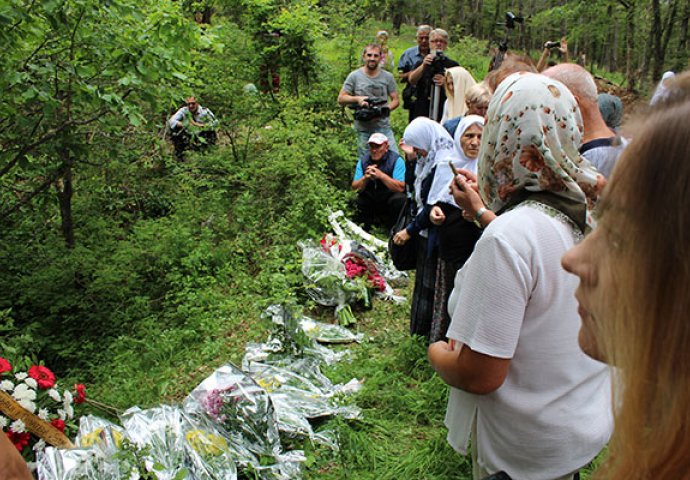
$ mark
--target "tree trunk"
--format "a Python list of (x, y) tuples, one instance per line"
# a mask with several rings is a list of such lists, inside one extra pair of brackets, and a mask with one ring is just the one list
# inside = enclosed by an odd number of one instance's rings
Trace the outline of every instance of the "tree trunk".
[(663, 29), (661, 19), (661, 9), (659, 0), (652, 0), (652, 20), (649, 35), (647, 52), (651, 51), (652, 59), (652, 67), (651, 71), (652, 75), (652, 80), (655, 81), (659, 79), (661, 75), (661, 59), (662, 39)]
[(687, 67), (687, 60), (690, 52), (688, 52), (688, 26), (690, 19), (690, 0), (685, 0), (684, 5), (684, 12), (680, 24), (680, 32), (678, 44), (677, 60), (674, 66), (675, 71), (679, 71)]
[(661, 78), (661, 70), (663, 70), (668, 46), (673, 30), (677, 14), (677, 1), (672, 0), (669, 5), (669, 9), (666, 20), (661, 43), (660, 57), (658, 61), (658, 78)]
[(633, 92), (635, 88), (637, 74), (636, 74), (633, 55), (635, 42), (635, 12), (636, 0), (631, 0), (627, 3), (626, 12), (626, 45), (625, 50), (626, 72), (626, 79), (629, 92)]
[(74, 224), (73, 225), (72, 206), (73, 186), (72, 179), (73, 161), (70, 149), (63, 145), (60, 154), (62, 161), (62, 166), (60, 176), (55, 185), (61, 216), (61, 230), (65, 241), (68, 248), (72, 249), (75, 245)]

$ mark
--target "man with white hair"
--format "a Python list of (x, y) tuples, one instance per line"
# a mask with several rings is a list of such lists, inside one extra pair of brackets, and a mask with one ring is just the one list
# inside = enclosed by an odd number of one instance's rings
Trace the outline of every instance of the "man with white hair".
[(563, 63), (544, 70), (542, 74), (559, 81), (565, 85), (575, 97), (582, 115), (584, 130), (582, 144), (580, 148), (581, 155), (589, 161), (604, 177), (609, 178), (615, 164), (628, 142), (613, 131), (608, 127), (600, 112), (597, 99), (597, 87), (591, 74), (581, 66), (571, 63)]
[[(446, 99), (445, 88), (445, 70), (449, 68), (459, 66), (457, 62), (445, 56), (444, 52), (448, 46), (449, 36), (445, 30), (438, 28), (431, 31), (429, 38), (431, 52), (425, 56), (421, 64), (408, 75), (408, 82), (417, 88), (415, 105), (410, 114), (411, 120), (419, 116), (425, 116), (437, 121), (441, 120), (444, 104)], [(437, 95), (433, 99), (438, 108), (432, 112), (432, 95)]]

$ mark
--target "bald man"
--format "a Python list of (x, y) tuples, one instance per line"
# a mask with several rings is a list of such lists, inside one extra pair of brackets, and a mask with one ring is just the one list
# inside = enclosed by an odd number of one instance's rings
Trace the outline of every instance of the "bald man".
[(581, 66), (571, 63), (563, 63), (544, 70), (541, 74), (559, 81), (565, 85), (575, 97), (581, 112), (583, 120), (584, 131), (580, 154), (594, 166), (608, 179), (618, 158), (624, 149), (628, 142), (608, 127), (599, 110), (597, 98), (598, 94), (596, 84), (591, 74)]

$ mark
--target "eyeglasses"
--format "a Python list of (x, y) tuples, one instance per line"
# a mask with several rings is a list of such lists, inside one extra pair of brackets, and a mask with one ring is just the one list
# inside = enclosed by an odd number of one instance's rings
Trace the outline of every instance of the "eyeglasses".
[(436, 38), (432, 40), (431, 39), (430, 43), (441, 43), (446, 44), (448, 43), (447, 40), (446, 40), (442, 38)]
[(370, 143), (369, 144), (369, 148), (375, 150), (382, 148), (385, 144), (385, 143), (380, 144)]

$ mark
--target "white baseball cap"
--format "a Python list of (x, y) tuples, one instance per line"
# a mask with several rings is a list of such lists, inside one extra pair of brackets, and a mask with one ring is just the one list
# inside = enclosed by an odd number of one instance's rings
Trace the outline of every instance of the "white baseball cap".
[(369, 143), (380, 145), (388, 142), (388, 139), (384, 134), (376, 132), (378, 133), (374, 133), (369, 137), (368, 142)]

